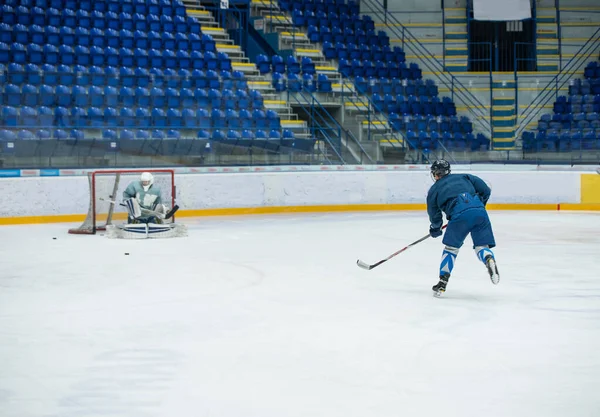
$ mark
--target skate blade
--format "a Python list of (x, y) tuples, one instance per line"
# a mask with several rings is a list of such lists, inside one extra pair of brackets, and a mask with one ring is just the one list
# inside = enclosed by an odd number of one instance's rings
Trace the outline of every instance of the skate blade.
[(444, 292), (446, 291), (443, 290), (439, 290), (441, 291), (435, 291), (433, 292), (433, 296), (437, 298), (441, 298)]
[(495, 285), (499, 284), (500, 278), (496, 264), (494, 259), (489, 259), (486, 265), (490, 276), (491, 282)]

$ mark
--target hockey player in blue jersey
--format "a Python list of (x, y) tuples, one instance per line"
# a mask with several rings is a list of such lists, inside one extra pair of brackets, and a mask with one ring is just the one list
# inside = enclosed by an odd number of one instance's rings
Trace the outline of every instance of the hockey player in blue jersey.
[(435, 182), (430, 189), (427, 196), (427, 209), (430, 221), (430, 236), (436, 238), (442, 235), (443, 211), (446, 215), (448, 223), (442, 242), (445, 246), (442, 256), (439, 275), (439, 283), (432, 287), (435, 296), (439, 297), (445, 292), (457, 255), (467, 236), (471, 234), (474, 250), (479, 260), (484, 263), (493, 284), (498, 284), (500, 278), (492, 249), (496, 245), (490, 221), (485, 207), (492, 191), (483, 180), (475, 175), (463, 174), (451, 174), (450, 165), (446, 160), (436, 160), (431, 167), (431, 176)]

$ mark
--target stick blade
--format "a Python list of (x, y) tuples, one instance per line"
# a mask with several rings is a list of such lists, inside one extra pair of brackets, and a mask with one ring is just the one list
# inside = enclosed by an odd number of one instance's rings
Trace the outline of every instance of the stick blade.
[(357, 266), (366, 270), (369, 270), (373, 268), (368, 264), (360, 260), (357, 260)]

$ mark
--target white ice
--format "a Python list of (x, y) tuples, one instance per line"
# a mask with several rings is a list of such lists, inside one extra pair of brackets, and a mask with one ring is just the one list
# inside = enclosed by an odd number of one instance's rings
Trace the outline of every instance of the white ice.
[(460, 253), (444, 299), (432, 298), (431, 286), (436, 283), (442, 246), (441, 239), (428, 239), (372, 271), (357, 268), (357, 258), (373, 263), (428, 233), (425, 213), (377, 213), (206, 218), (189, 220), (189, 238), (147, 241), (110, 240), (101, 236), (68, 236), (66, 224), (0, 227), (0, 417), (397, 417), (401, 416), (470, 417), (591, 417), (600, 415), (600, 215), (591, 213), (492, 212), (501, 282), (494, 287), (467, 242)]

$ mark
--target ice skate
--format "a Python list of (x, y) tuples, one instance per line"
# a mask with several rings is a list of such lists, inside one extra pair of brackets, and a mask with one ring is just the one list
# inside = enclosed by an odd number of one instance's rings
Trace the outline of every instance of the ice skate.
[(493, 284), (496, 285), (499, 283), (500, 278), (496, 263), (494, 258), (492, 255), (488, 255), (485, 259), (485, 264), (487, 268), (490, 278)]
[(440, 280), (437, 284), (432, 287), (434, 297), (441, 297), (441, 295), (445, 292), (446, 288), (450, 276), (449, 274), (445, 274), (440, 276)]

